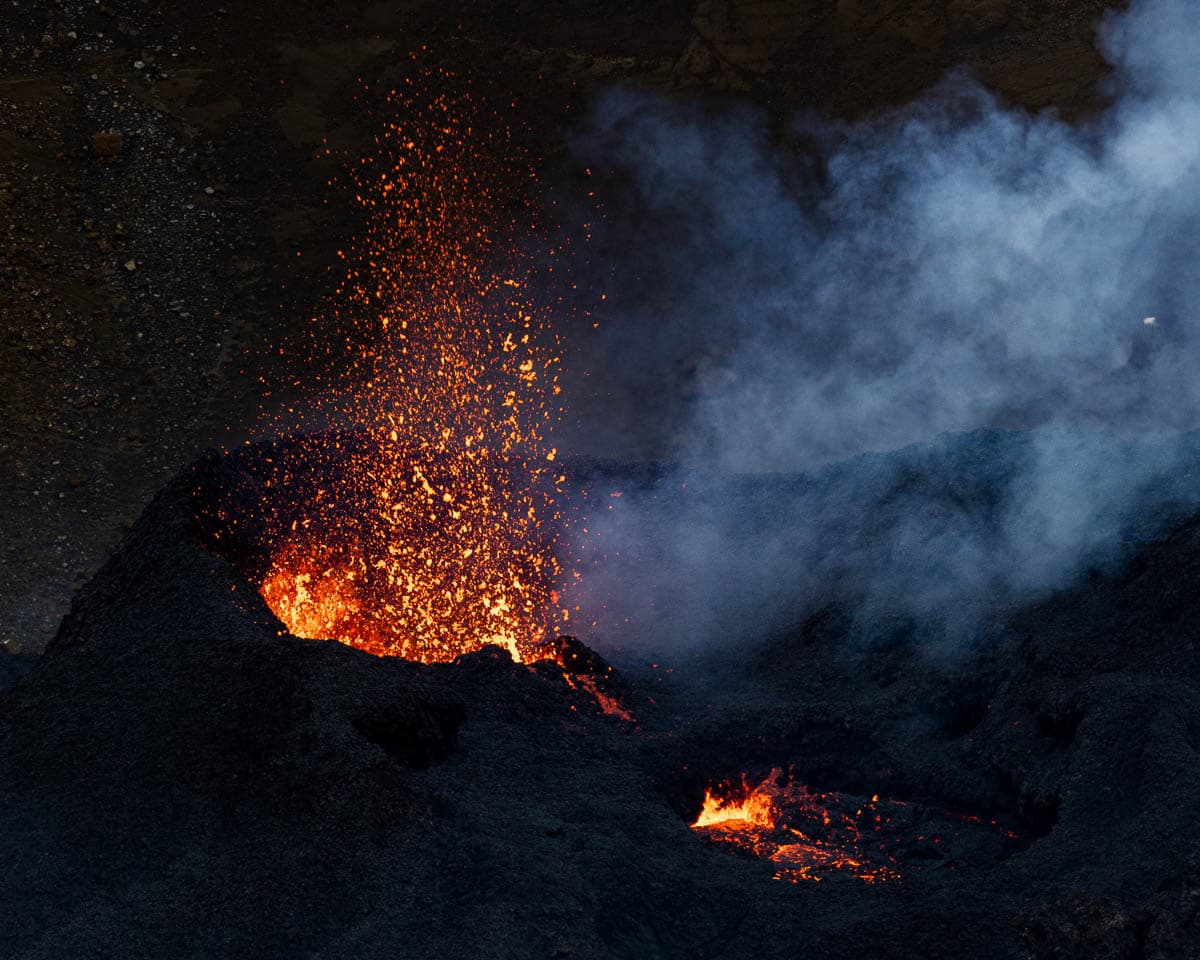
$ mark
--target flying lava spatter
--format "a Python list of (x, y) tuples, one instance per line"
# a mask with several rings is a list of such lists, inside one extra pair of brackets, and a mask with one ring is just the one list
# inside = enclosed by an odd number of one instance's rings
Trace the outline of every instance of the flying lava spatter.
[[(551, 431), (560, 417), (560, 348), (547, 308), (534, 294), (536, 214), (529, 192), (535, 174), (497, 111), (486, 112), (466, 94), (452, 94), (440, 70), (417, 72), (385, 97), (389, 115), (370, 154), (353, 163), (349, 174), (365, 225), (348, 249), (338, 253), (345, 272), (330, 303), (338, 327), (352, 331), (343, 345), (350, 363), (342, 387), (314, 398), (312, 419), (351, 430), (356, 440), (304, 512), (274, 544), (260, 593), (293, 635), (333, 639), (373, 653), (444, 662), (488, 643), (504, 646), (517, 660), (536, 658), (535, 647), (570, 618), (557, 593), (564, 571), (555, 550), (563, 520), (555, 499), (564, 478), (557, 473)], [(313, 336), (327, 335), (316, 317)]]

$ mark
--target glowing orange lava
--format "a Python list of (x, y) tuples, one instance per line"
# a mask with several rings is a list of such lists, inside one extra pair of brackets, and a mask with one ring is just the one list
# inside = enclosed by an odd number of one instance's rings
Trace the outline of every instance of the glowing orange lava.
[(742, 827), (774, 827), (776, 816), (775, 804), (770, 792), (762, 784), (739, 799), (717, 797), (711, 790), (706, 790), (702, 809), (692, 827), (697, 828), (720, 826), (731, 829)]
[(761, 782), (749, 783), (743, 774), (740, 783), (707, 790), (693, 829), (713, 842), (736, 852), (773, 862), (775, 879), (797, 883), (843, 876), (867, 883), (896, 882), (904, 872), (934, 865), (948, 869), (957, 868), (964, 853), (973, 859), (1001, 857), (1021, 839), (998, 821), (899, 800), (881, 800), (877, 794), (865, 799), (834, 792), (813, 792), (777, 767)]
[(554, 662), (562, 668), (564, 681), (573, 689), (587, 694), (600, 708), (603, 713), (628, 721), (634, 721), (634, 716), (612, 693), (610, 687), (614, 677), (614, 670), (593, 652), (571, 637), (559, 637), (537, 646), (532, 659)]
[(518, 661), (569, 615), (558, 604), (558, 484), (550, 433), (559, 418), (559, 349), (546, 307), (534, 296), (536, 271), (527, 253), (538, 238), (532, 203), (526, 194), (533, 175), (500, 117), (451, 92), (450, 77), (433, 70), (410, 78), (386, 97), (389, 118), (376, 139), (378, 150), (354, 164), (350, 176), (366, 225), (349, 249), (338, 253), (346, 268), (327, 318), (314, 318), (314, 339), (328, 339), (330, 329), (350, 331), (337, 349), (347, 351), (350, 368), (341, 385), (314, 396), (309, 418), (368, 439), (340, 460), (327, 485), (277, 537), (259, 590), (268, 605), (294, 636), (338, 641), (376, 653), (443, 662), (490, 643), (506, 647)]
[(707, 835), (711, 840), (776, 864), (775, 879), (793, 882), (808, 881), (819, 882), (828, 874), (843, 873), (870, 884), (898, 879), (900, 875), (891, 858), (867, 851), (867, 841), (860, 823), (865, 812), (868, 820), (874, 816), (875, 797), (852, 815), (838, 808), (840, 795), (812, 793), (776, 768), (761, 783), (751, 786), (743, 779), (741, 785), (721, 794), (706, 790), (703, 806), (691, 828)]

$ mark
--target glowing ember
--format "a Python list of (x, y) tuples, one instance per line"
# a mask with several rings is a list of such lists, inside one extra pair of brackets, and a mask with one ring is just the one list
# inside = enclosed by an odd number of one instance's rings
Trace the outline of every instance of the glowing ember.
[(843, 875), (871, 884), (899, 880), (902, 866), (910, 868), (919, 861), (954, 867), (955, 861), (942, 851), (944, 836), (958, 846), (966, 829), (981, 832), (996, 856), (1017, 837), (994, 821), (985, 822), (976, 817), (956, 815), (872, 796), (868, 801), (836, 793), (814, 793), (776, 768), (761, 782), (751, 786), (743, 776), (741, 783), (723, 790), (706, 790), (703, 806), (691, 828), (712, 841), (757, 858), (769, 860), (775, 865), (774, 879), (796, 883)]
[(367, 442), (340, 461), (329, 483), (274, 541), (260, 594), (292, 634), (310, 639), (332, 639), (379, 654), (442, 662), (491, 642), (506, 647), (519, 661), (568, 613), (555, 608), (561, 567), (554, 553), (559, 522), (549, 432), (559, 418), (558, 349), (544, 309), (530, 292), (534, 270), (522, 254), (536, 237), (531, 204), (523, 194), (532, 176), (496, 115), (483, 115), (466, 97), (447, 94), (447, 76), (433, 73), (386, 97), (394, 119), (383, 126), (376, 154), (360, 159), (350, 175), (367, 224), (349, 251), (338, 253), (347, 265), (335, 299), (334, 316), (314, 325), (314, 337), (325, 342), (331, 329), (349, 329), (345, 344), (352, 367), (344, 388), (313, 398), (312, 418), (346, 425)]

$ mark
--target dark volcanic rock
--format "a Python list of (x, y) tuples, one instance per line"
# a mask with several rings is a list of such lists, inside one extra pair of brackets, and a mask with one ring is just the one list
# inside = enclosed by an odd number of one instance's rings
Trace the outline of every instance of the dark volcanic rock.
[(1024, 932), (1031, 960), (1055, 960), (1059, 958), (1090, 957), (1096, 960), (1135, 960), (1139, 955), (1139, 925), (1114, 901), (1097, 902), (1078, 894), (1037, 911)]
[[(636, 725), (605, 716), (554, 669), (531, 669), (490, 648), (451, 664), (425, 666), (286, 636), (241, 574), (201, 546), (191, 495), (199, 478), (223, 475), (205, 462), (158, 496), (106, 566), (86, 588), (38, 665), (0, 704), (0, 956), (684, 958), (998, 958), (1193, 957), (1200, 849), (1189, 823), (1200, 802), (1200, 625), (1191, 614), (1200, 568), (1200, 522), (1187, 521), (1137, 550), (1126, 564), (1024, 609), (997, 613), (992, 644), (949, 667), (900, 644), (851, 656), (846, 613), (834, 607), (773, 638), (714, 686), (653, 688), (633, 669), (619, 691), (638, 716)], [(787, 766), (816, 789), (843, 791), (843, 808), (878, 792), (893, 811), (902, 881), (871, 886), (839, 875), (818, 884), (773, 882), (774, 864), (732, 855), (688, 830), (707, 783)], [(1000, 824), (933, 841), (924, 826), (977, 817)], [(563, 645), (579, 676), (608, 674), (604, 662), (574, 642)]]
[(35, 659), (31, 656), (0, 651), (0, 697), (4, 696), (32, 667)]

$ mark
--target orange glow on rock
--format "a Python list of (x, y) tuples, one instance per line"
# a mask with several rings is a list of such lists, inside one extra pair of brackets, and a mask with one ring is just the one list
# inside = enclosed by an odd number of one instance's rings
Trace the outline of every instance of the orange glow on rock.
[(636, 718), (610, 690), (615, 675), (614, 669), (572, 637), (558, 637), (537, 646), (532, 654), (531, 659), (542, 662), (553, 662), (562, 668), (563, 677), (569, 687), (587, 694), (597, 705), (604, 714), (632, 722)]

